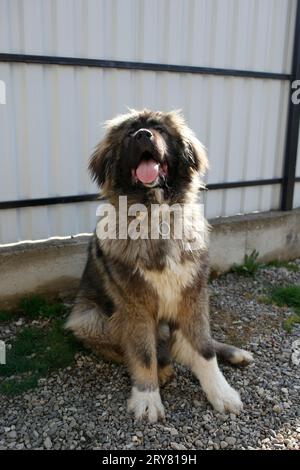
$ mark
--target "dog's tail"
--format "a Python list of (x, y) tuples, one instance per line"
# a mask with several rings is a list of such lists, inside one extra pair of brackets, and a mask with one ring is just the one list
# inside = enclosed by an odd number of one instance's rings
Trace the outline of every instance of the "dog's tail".
[(217, 355), (220, 359), (235, 365), (247, 365), (254, 361), (253, 355), (251, 353), (239, 348), (223, 343), (213, 340), (213, 344), (215, 351)]

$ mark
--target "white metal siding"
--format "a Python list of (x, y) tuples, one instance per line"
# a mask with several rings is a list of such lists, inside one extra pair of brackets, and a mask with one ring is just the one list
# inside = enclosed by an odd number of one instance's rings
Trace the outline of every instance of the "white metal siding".
[(280, 72), (290, 72), (292, 47), (296, 1), (292, 0), (41, 0), (0, 0), (0, 52), (6, 52), (95, 58), (179, 64)]
[[(167, 110), (181, 108), (188, 122), (208, 149), (210, 164), (208, 183), (281, 177), (289, 91), (289, 83), (284, 81), (172, 73), (117, 70), (86, 67), (28, 65), (0, 63), (0, 79), (5, 81), (7, 90), (7, 105), (0, 105), (0, 201), (92, 193), (96, 191), (87, 172), (87, 162), (92, 149), (102, 135), (101, 123), (129, 107)], [(282, 72), (290, 72), (290, 67), (296, 2), (292, 0), (164, 0), (157, 1), (125, 0), (116, 1), (44, 0), (8, 1), (0, 0), (0, 52), (8, 52), (142, 61)], [(78, 203), (53, 206), (0, 211), (0, 243), (8, 243), (26, 239), (37, 239), (92, 231), (95, 221), (95, 203)], [(280, 185), (212, 191), (207, 195), (206, 214), (210, 217), (279, 208)]]
[(295, 208), (300, 208), (300, 182), (297, 182), (295, 185), (294, 199), (293, 206)]

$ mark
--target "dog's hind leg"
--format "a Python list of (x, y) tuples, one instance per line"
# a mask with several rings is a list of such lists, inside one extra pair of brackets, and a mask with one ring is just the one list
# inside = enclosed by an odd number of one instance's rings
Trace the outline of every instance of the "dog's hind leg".
[(239, 348), (223, 343), (213, 340), (213, 345), (218, 358), (225, 361), (235, 365), (239, 365), (246, 366), (254, 361), (253, 355), (249, 352)]
[(93, 350), (95, 353), (100, 355), (106, 359), (118, 362), (123, 362), (123, 356), (120, 348), (111, 341), (110, 336), (107, 330), (108, 321), (108, 317), (103, 313), (98, 305), (89, 301), (79, 301), (74, 307), (65, 325), (65, 328), (72, 331), (75, 336), (84, 343), (84, 345)]

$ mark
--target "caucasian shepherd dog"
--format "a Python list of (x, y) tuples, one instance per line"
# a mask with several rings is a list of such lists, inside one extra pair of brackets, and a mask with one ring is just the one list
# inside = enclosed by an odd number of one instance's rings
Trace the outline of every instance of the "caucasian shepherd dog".
[[(218, 366), (217, 356), (234, 364), (248, 363), (252, 361), (251, 353), (213, 340), (210, 333), (207, 279), (208, 275), (207, 224), (199, 208), (198, 218), (184, 218), (184, 232), (182, 237), (175, 237), (173, 231), (175, 212), (170, 215), (169, 236), (150, 237), (151, 219), (142, 237), (101, 237), (96, 229), (90, 244), (87, 263), (84, 271), (75, 305), (66, 326), (88, 346), (106, 358), (123, 362), (127, 365), (132, 381), (132, 391), (127, 408), (134, 413), (136, 419), (146, 416), (151, 423), (164, 416), (164, 409), (160, 395), (159, 386), (164, 384), (172, 377), (173, 371), (171, 363), (173, 359), (190, 368), (198, 379), (209, 401), (217, 411), (239, 413), (243, 406), (239, 394), (227, 382)], [(91, 158), (89, 167), (93, 177), (101, 188), (102, 201), (109, 203), (115, 209), (117, 230), (121, 231), (129, 221), (137, 223), (143, 216), (143, 209), (135, 213), (120, 213), (120, 196), (126, 196), (128, 207), (139, 203), (146, 213), (154, 203), (160, 208), (175, 205), (184, 208), (196, 202), (199, 189), (199, 178), (207, 168), (207, 158), (203, 147), (178, 112), (133, 111), (107, 122), (106, 133)]]

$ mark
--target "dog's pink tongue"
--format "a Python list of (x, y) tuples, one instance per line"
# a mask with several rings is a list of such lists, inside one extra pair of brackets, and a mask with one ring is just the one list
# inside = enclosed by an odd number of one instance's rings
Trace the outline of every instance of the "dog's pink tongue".
[(149, 161), (142, 160), (136, 170), (136, 175), (139, 181), (146, 184), (154, 182), (157, 177), (158, 177), (159, 173), (159, 164), (153, 160), (147, 160)]

